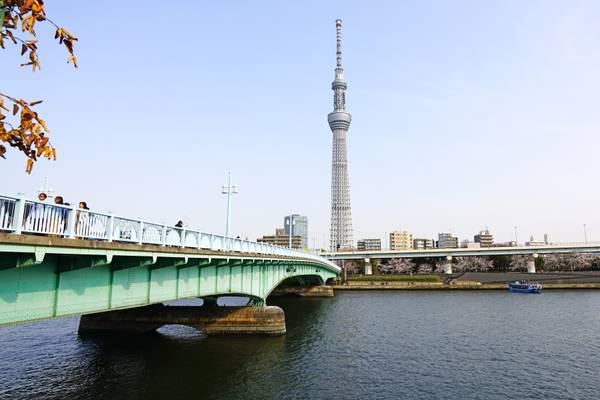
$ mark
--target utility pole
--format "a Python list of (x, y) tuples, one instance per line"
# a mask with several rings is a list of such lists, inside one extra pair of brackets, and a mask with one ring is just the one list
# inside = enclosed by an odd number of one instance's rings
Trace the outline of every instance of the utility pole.
[(228, 185), (222, 185), (222, 194), (227, 194), (227, 211), (226, 222), (225, 237), (230, 237), (231, 217), (231, 210), (232, 194), (237, 194), (239, 191), (238, 186), (232, 184), (232, 176), (231, 172), (228, 172)]
[(586, 245), (588, 243), (587, 234), (587, 230), (585, 222), (583, 225), (584, 233), (584, 237)]
[(518, 246), (517, 228), (517, 226), (514, 226), (515, 242), (516, 245)]

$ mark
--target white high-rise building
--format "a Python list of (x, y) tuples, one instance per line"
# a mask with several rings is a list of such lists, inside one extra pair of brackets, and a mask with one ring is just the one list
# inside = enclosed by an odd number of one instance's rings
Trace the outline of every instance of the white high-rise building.
[(344, 71), (342, 65), (341, 48), (341, 30), (342, 22), (339, 18), (336, 22), (336, 59), (335, 78), (331, 85), (334, 92), (334, 110), (328, 116), (328, 122), (333, 135), (332, 156), (331, 199), (331, 213), (330, 246), (331, 250), (346, 249), (353, 247), (353, 237), (348, 169), (347, 152), (347, 133), (351, 120), (351, 115), (345, 111), (345, 92), (347, 85), (344, 79)]

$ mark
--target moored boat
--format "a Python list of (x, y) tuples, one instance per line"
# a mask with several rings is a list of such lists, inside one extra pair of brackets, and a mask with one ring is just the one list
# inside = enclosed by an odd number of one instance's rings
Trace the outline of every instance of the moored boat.
[(509, 291), (515, 293), (541, 293), (542, 287), (541, 283), (535, 283), (527, 281), (515, 281), (509, 283), (508, 286)]

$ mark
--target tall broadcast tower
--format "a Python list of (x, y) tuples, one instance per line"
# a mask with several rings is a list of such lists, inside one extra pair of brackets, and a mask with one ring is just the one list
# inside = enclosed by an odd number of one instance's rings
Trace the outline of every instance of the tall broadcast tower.
[(331, 206), (330, 249), (334, 251), (353, 247), (353, 238), (348, 170), (346, 139), (351, 120), (351, 115), (345, 111), (345, 92), (347, 85), (344, 79), (341, 54), (341, 30), (342, 20), (336, 19), (336, 59), (335, 78), (331, 85), (334, 92), (334, 111), (328, 114), (328, 123), (333, 134), (332, 157)]

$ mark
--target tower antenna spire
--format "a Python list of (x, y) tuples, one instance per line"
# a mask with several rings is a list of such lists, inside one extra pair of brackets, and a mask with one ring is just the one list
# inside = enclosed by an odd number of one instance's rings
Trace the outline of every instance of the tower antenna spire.
[(351, 115), (345, 111), (345, 92), (347, 85), (344, 79), (344, 71), (342, 65), (342, 50), (341, 33), (342, 21), (338, 18), (335, 22), (336, 26), (336, 61), (335, 76), (331, 86), (334, 93), (333, 104), (333, 111), (328, 114), (328, 121), (332, 134), (332, 146), (331, 207), (330, 247), (333, 252), (342, 249), (348, 249), (353, 247), (353, 238), (349, 182), (348, 173), (347, 146), (347, 134), (351, 121)]
[(337, 18), (336, 23), (336, 67), (342, 69), (342, 43), (341, 34), (342, 20)]

